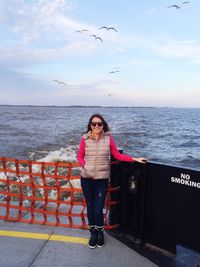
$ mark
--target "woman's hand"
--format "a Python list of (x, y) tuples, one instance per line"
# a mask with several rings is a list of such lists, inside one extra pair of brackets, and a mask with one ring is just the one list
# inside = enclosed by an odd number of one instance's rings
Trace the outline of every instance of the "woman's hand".
[(135, 161), (139, 163), (142, 163), (143, 164), (147, 162), (147, 159), (145, 158), (140, 157), (138, 158), (133, 158), (133, 161)]

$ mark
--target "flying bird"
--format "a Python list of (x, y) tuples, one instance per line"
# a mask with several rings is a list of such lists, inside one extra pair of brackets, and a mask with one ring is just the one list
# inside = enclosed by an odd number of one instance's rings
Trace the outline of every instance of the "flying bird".
[(90, 35), (92, 36), (96, 39), (94, 40), (101, 40), (99, 41), (103, 42), (103, 39), (100, 37), (93, 34), (94, 35)]
[(101, 26), (103, 27), (98, 28), (101, 29), (112, 30), (116, 32), (119, 32), (113, 27)]
[(114, 70), (116, 71), (111, 71), (107, 74), (111, 74), (116, 73), (121, 71), (117, 70)]
[(66, 85), (63, 81), (55, 80), (52, 81), (59, 83), (60, 84)]
[(168, 6), (167, 8), (169, 8), (173, 7), (177, 9), (180, 9), (181, 7), (177, 5), (173, 4), (175, 5)]
[(166, 7), (168, 8), (175, 7), (173, 8), (180, 9), (181, 7), (181, 5), (182, 5), (190, 3), (190, 1), (185, 1), (181, 3), (183, 4), (179, 5), (177, 5), (176, 4)]
[(84, 32), (88, 32), (88, 30), (87, 29), (84, 29), (80, 30), (75, 31), (81, 33)]
[(115, 95), (119, 95), (116, 93), (108, 93), (107, 96), (109, 97)]

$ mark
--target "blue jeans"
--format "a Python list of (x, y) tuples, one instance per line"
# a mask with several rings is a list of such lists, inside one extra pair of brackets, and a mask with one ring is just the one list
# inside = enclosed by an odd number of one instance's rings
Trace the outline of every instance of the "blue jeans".
[(81, 184), (85, 199), (86, 200), (87, 208), (88, 224), (91, 226), (97, 226), (101, 227), (104, 226), (103, 210), (107, 193), (108, 187), (108, 179), (99, 179), (85, 178), (81, 177)]

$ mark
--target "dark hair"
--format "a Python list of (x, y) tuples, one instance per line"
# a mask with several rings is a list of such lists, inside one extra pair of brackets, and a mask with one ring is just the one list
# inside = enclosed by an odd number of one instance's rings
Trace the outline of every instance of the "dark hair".
[(93, 119), (94, 117), (95, 119), (95, 117), (100, 119), (101, 120), (103, 124), (103, 128), (104, 132), (106, 132), (110, 130), (108, 124), (105, 120), (102, 115), (98, 114), (94, 114), (90, 117), (87, 128), (87, 132), (89, 132), (91, 129), (92, 131), (91, 127), (91, 123)]

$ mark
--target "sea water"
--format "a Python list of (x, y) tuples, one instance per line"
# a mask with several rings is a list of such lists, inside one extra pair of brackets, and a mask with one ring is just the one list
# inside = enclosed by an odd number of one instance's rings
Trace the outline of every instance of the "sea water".
[(176, 166), (200, 170), (200, 109), (184, 108), (165, 108), (143, 107), (90, 107), (72, 106), (68, 107), (48, 106), (0, 106), (0, 156), (9, 157), (20, 159), (27, 159), (45, 161), (75, 161), (79, 143), (82, 133), (86, 131), (89, 118), (93, 113), (99, 113), (104, 116), (109, 125), (111, 131), (118, 146), (123, 149), (123, 152), (134, 157), (145, 157), (150, 161)]

